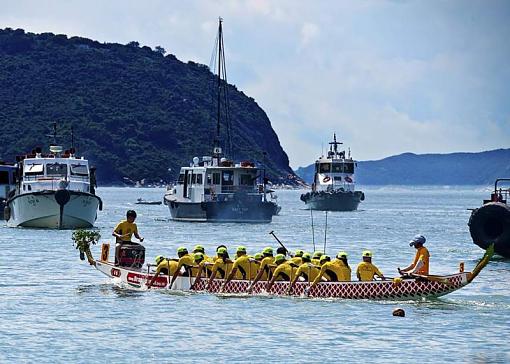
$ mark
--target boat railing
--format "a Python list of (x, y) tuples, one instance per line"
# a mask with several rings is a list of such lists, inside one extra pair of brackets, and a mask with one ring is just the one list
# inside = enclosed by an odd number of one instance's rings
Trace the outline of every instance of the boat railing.
[[(490, 200), (484, 200), (484, 205), (485, 203), (494, 202), (499, 202), (504, 203), (506, 204), (510, 197), (510, 178), (500, 178), (495, 180), (494, 190), (491, 194), (491, 196)], [(503, 187), (501, 186), (501, 182), (507, 182), (508, 186)]]
[(223, 186), (225, 185), (221, 186), (221, 193), (224, 194), (232, 194), (237, 192), (254, 193), (258, 193), (258, 189), (257, 189), (252, 186)]

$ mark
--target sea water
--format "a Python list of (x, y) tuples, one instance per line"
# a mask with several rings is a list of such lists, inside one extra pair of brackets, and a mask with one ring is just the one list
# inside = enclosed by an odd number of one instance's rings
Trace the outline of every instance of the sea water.
[[(510, 362), (510, 260), (494, 259), (471, 285), (442, 298), (403, 302), (385, 301), (313, 299), (279, 297), (224, 297), (212, 295), (154, 291), (137, 291), (121, 287), (79, 259), (78, 251), (73, 247), (70, 231), (11, 228), (0, 227), (0, 362), (95, 362), (258, 362), (470, 362)], [(279, 247), (270, 234), (272, 230), (289, 249), (323, 250), (333, 257), (339, 250), (347, 251), (353, 273), (363, 250), (372, 249), (374, 262), (389, 278), (397, 274), (396, 268), (411, 263), (415, 252), (407, 243), (416, 234), (425, 234), (431, 256), (431, 273), (443, 274), (457, 272), (461, 261), (465, 262), (466, 270), (472, 269), (484, 252), (472, 243), (467, 226), (471, 208), (477, 207), (489, 192), (489, 187), (365, 187), (366, 199), (355, 212), (310, 212), (299, 199), (301, 191), (278, 191), (281, 213), (269, 224), (221, 224), (173, 222), (165, 205), (135, 205), (137, 198), (161, 201), (164, 189), (100, 188), (98, 192), (104, 202), (104, 210), (99, 212), (96, 224), (102, 235), (101, 241), (112, 241), (111, 231), (128, 209), (136, 209), (139, 232), (145, 239), (147, 261), (152, 261), (156, 255), (175, 256), (177, 246), (204, 245), (208, 254), (213, 255), (216, 245), (226, 244), (232, 256), (237, 245), (245, 245), (252, 254), (266, 246)], [(392, 309), (400, 307), (406, 311), (406, 318), (392, 317)], [(100, 253), (100, 246), (91, 249), (97, 258)]]

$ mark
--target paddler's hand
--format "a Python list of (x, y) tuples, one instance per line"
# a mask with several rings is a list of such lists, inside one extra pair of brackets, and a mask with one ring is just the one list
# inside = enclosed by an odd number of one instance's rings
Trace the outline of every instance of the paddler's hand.
[(306, 287), (304, 290), (304, 294), (307, 296), (309, 296), (309, 294), (311, 287)]
[(142, 242), (144, 241), (144, 238), (140, 237), (139, 241)]
[(397, 268), (399, 274), (402, 275), (403, 275), (403, 273), (400, 267)]
[(253, 289), (253, 285), (251, 284), (250, 283), (246, 291), (247, 293), (251, 294)]

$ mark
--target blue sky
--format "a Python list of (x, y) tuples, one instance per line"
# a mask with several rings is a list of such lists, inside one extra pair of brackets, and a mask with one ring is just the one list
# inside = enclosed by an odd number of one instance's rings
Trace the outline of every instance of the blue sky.
[(229, 81), (254, 99), (266, 112), (294, 168), (312, 163), (320, 154), (322, 144), (327, 145), (333, 132), (351, 149), (355, 158), (360, 160), (377, 159), (404, 152), (425, 153), (444, 153), (456, 151), (477, 151), (510, 147), (510, 1), (301, 1), (297, 0), (207, 1), (10, 1), (0, 0), (0, 27), (22, 28), (34, 33), (49, 32), (83, 36), (104, 42), (126, 43), (133, 40), (152, 47), (159, 45), (182, 60), (209, 64), (219, 15), (223, 17)]

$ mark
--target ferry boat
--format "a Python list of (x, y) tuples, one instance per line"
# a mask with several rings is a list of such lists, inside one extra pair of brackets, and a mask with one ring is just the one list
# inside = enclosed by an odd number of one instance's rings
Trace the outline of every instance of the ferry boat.
[(11, 164), (7, 164), (3, 162), (0, 162), (0, 210), (2, 213), (2, 219), (5, 219), (4, 213), (3, 213), (6, 206), (6, 202), (8, 198), (10, 193), (15, 189), (15, 182), (17, 167)]
[[(390, 279), (377, 281), (322, 282), (310, 289), (310, 281), (298, 281), (289, 291), (290, 281), (276, 281), (268, 292), (266, 281), (260, 281), (253, 285), (252, 294), (257, 295), (297, 296), (315, 298), (390, 300), (404, 300), (440, 297), (455, 291), (469, 284), (482, 270), (488, 263), (493, 254), (493, 247), (490, 247), (471, 272), (465, 272), (463, 262), (459, 266), (459, 272), (447, 275), (432, 275)], [(149, 265), (138, 268), (133, 268), (117, 266), (109, 260), (109, 244), (102, 244), (101, 260), (94, 260), (90, 250), (90, 245), (86, 245), (80, 254), (86, 255), (88, 262), (99, 271), (123, 286), (135, 289), (145, 289), (154, 276), (153, 266)], [(174, 290), (190, 292), (204, 292), (218, 294), (225, 280), (221, 278), (215, 279), (210, 286), (206, 289), (207, 277), (199, 278), (181, 275), (176, 278), (172, 288)], [(221, 294), (247, 295), (248, 287), (252, 285), (252, 280), (232, 280), (223, 287)], [(152, 289), (169, 289), (170, 276), (161, 274), (153, 282)]]
[[(17, 170), (20, 177), (6, 202), (4, 213), (8, 226), (15, 227), (47, 228), (58, 229), (71, 229), (92, 227), (97, 217), (97, 210), (102, 208), (102, 200), (95, 193), (96, 181), (94, 168), (90, 168), (87, 160), (76, 155), (74, 147), (64, 151), (62, 146), (54, 144), (49, 146), (49, 153), (43, 154), (41, 148), (37, 148), (30, 154), (17, 157)], [(56, 140), (56, 124), (54, 130), (54, 137)]]
[(497, 178), (494, 184), (494, 189), (489, 199), (483, 201), (483, 205), (479, 208), (473, 209), (468, 224), (470, 232), (473, 242), (481, 248), (485, 249), (494, 243), (495, 252), (503, 257), (510, 258), (510, 178)]
[(310, 210), (333, 211), (352, 211), (357, 210), (359, 203), (365, 199), (364, 192), (355, 190), (355, 169), (358, 163), (350, 156), (350, 150), (347, 157), (344, 151), (338, 151), (338, 145), (344, 144), (336, 141), (336, 132), (333, 141), (329, 143), (330, 148), (326, 156), (321, 156), (315, 163), (315, 167), (314, 180), (312, 184), (312, 191), (301, 195), (301, 199), (307, 206)]
[(272, 216), (278, 214), (280, 208), (272, 198), (272, 194), (267, 189), (268, 180), (265, 175), (265, 169), (257, 166), (252, 161), (244, 161), (237, 163), (223, 155), (223, 151), (220, 145), (220, 130), (221, 120), (228, 127), (230, 123), (228, 112), (228, 97), (223, 42), (222, 19), (220, 18), (217, 38), (218, 60), (216, 96), (217, 96), (216, 131), (212, 156), (195, 157), (189, 167), (182, 167), (176, 184), (168, 190), (164, 197), (164, 203), (169, 207), (172, 219), (180, 221), (268, 223), (272, 221)]

